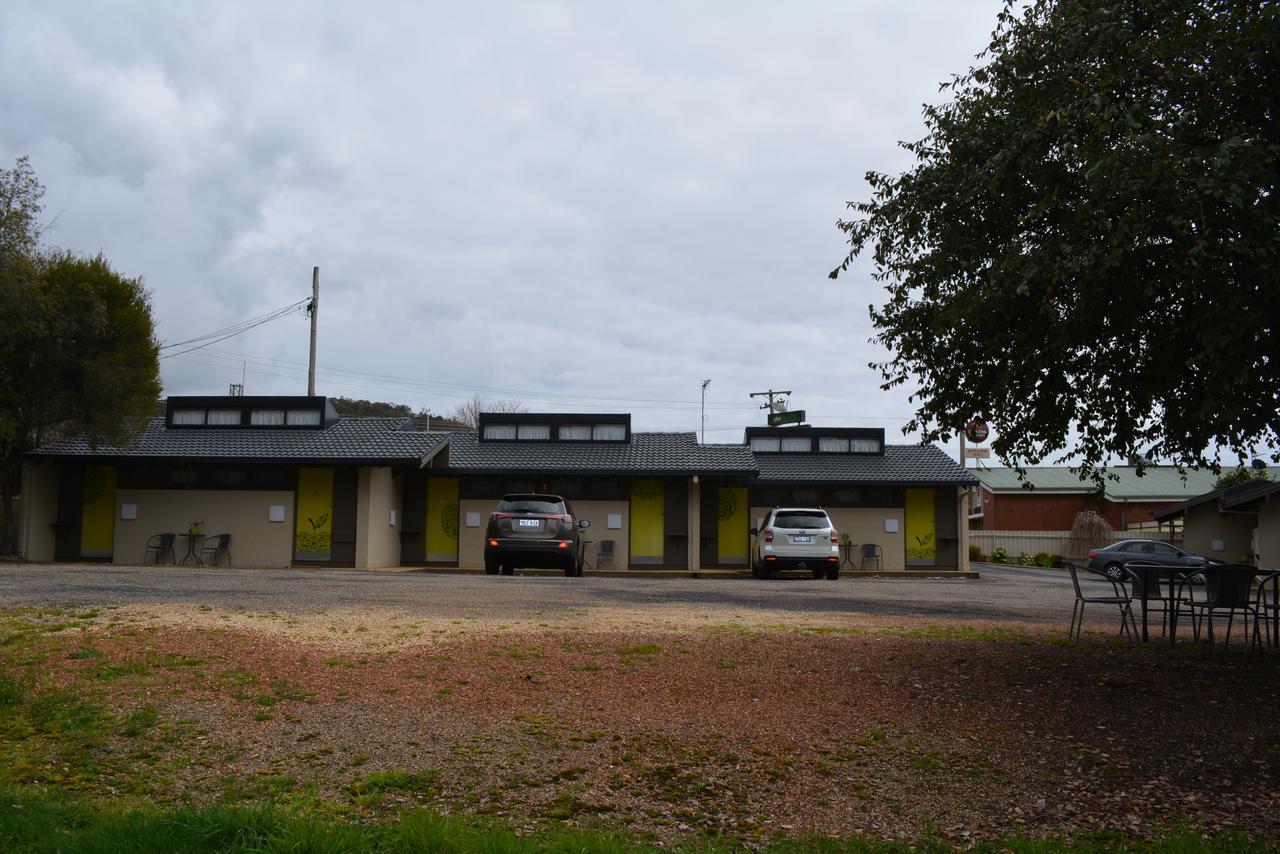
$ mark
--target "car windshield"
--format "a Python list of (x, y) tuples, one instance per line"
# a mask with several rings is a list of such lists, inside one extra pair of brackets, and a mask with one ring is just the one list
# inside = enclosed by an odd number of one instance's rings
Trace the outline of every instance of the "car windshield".
[(787, 512), (780, 512), (775, 516), (774, 525), (783, 528), (823, 528), (829, 526), (829, 521), (826, 515), (818, 511), (791, 511)]
[(563, 501), (549, 496), (509, 496), (501, 500), (498, 507), (498, 512), (517, 513), (532, 513), (557, 515), (566, 513)]

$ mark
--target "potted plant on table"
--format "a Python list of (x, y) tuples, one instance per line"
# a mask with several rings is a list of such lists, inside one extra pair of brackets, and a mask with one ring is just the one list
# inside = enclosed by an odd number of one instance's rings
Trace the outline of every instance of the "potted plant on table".
[(203, 521), (193, 521), (189, 527), (188, 533), (193, 536), (201, 534), (201, 526), (203, 525)]

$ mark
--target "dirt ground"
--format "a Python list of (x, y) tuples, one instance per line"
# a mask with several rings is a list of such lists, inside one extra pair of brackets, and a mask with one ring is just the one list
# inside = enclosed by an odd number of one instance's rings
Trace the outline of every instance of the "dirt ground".
[(1141, 838), (1186, 825), (1213, 831), (1231, 827), (1270, 840), (1280, 835), (1280, 744), (1275, 740), (1280, 655), (1206, 654), (1191, 648), (1127, 647), (1102, 634), (1073, 645), (1040, 624), (929, 623), (898, 617), (823, 617), (781, 621), (766, 611), (745, 615), (688, 608), (586, 614), (557, 622), (427, 619), (387, 610), (351, 609), (305, 614), (133, 605), (70, 616), (44, 612), (12, 616), (0, 654), (7, 671), (74, 696), (98, 698), (118, 720), (155, 719), (143, 734), (113, 735), (95, 746), (91, 773), (53, 749), (14, 753), (19, 780), (164, 803), (277, 801), (370, 817), (412, 803), (503, 817), (523, 828), (553, 822), (604, 824), (667, 839), (702, 830), (750, 839), (811, 832), (895, 840), (932, 832), (959, 843), (1008, 835), (1065, 835), (1103, 827)]

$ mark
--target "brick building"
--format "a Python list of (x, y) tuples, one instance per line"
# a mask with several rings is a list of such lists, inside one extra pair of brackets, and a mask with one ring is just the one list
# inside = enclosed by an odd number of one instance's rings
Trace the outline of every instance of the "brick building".
[(981, 483), (970, 495), (969, 525), (972, 530), (1060, 531), (1070, 530), (1077, 514), (1084, 509), (1094, 509), (1106, 517), (1113, 528), (1120, 531), (1148, 524), (1155, 528), (1151, 513), (1172, 503), (1184, 501), (1212, 490), (1217, 477), (1210, 471), (1186, 471), (1185, 475), (1172, 467), (1148, 466), (1140, 477), (1134, 467), (1124, 466), (1107, 469), (1116, 479), (1107, 479), (1105, 495), (1099, 496), (1092, 480), (1083, 480), (1069, 468), (1057, 467), (1028, 468), (1022, 480), (1013, 468), (979, 468), (971, 470)]

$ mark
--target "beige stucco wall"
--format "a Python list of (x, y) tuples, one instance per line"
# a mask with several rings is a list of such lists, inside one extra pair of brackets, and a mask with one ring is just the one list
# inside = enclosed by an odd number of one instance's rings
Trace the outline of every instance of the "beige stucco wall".
[[(597, 543), (602, 540), (615, 540), (613, 563), (611, 567), (606, 560), (605, 569), (628, 569), (629, 541), (629, 501), (622, 501), (573, 501), (573, 508), (578, 518), (590, 520), (592, 526), (584, 532), (586, 540), (590, 543), (586, 548), (587, 560), (595, 570), (600, 568), (597, 557), (598, 549)], [(611, 513), (620, 515), (622, 527), (618, 529), (607, 529), (607, 516)]]
[(55, 536), (52, 524), (57, 521), (57, 492), (58, 464), (51, 462), (34, 463), (24, 461), (23, 474), (23, 500), (20, 515), (17, 522), (21, 543), (19, 551), (28, 561), (50, 561), (54, 560)]
[[(235, 566), (288, 567), (292, 562), (295, 499), (292, 491), (186, 490), (156, 490), (122, 489), (117, 491), (113, 559), (116, 564), (136, 564), (141, 562), (147, 538), (155, 534), (169, 532), (180, 534), (187, 531), (192, 521), (203, 521), (202, 532), (208, 535), (231, 533), (230, 552)], [(284, 506), (284, 521), (268, 522), (269, 507), (273, 505)], [(137, 505), (137, 519), (121, 520), (120, 509), (123, 504)], [(175, 545), (178, 559), (183, 558), (186, 547), (184, 538), (179, 537)]]
[[(1183, 548), (1190, 552), (1229, 562), (1239, 561), (1243, 556), (1251, 552), (1255, 517), (1251, 514), (1237, 514), (1223, 515), (1219, 514), (1216, 500), (1188, 509), (1184, 521), (1184, 531)], [(1212, 549), (1214, 540), (1221, 540), (1223, 545), (1221, 550)]]
[[(586, 549), (587, 559), (594, 568), (598, 568), (595, 543), (600, 540), (609, 539), (616, 541), (613, 568), (622, 569), (627, 568), (628, 540), (628, 501), (573, 501), (573, 507), (578, 519), (590, 520), (591, 526), (583, 533), (589, 544)], [(467, 499), (460, 502), (460, 518), (459, 567), (470, 569), (483, 568), (484, 533), (489, 517), (497, 502), (491, 499)], [(620, 514), (622, 521), (622, 529), (612, 530), (607, 528), (607, 517), (609, 513)], [(479, 514), (480, 527), (467, 529), (465, 522), (468, 511)]]
[(1280, 570), (1280, 497), (1273, 494), (1268, 503), (1262, 505), (1257, 515), (1257, 527), (1255, 533), (1255, 545), (1257, 550), (1259, 567), (1271, 570)]
[(970, 570), (969, 547), (969, 528), (968, 519), (970, 496), (975, 488), (962, 488), (957, 489), (957, 522), (959, 537), (959, 570)]
[[(399, 534), (401, 522), (399, 516), (401, 484), (399, 479), (392, 476), (391, 469), (386, 467), (362, 467), (359, 471), (357, 490), (357, 519), (355, 564), (356, 568), (376, 568), (400, 565), (400, 543)], [(395, 523), (390, 522), (392, 511), (396, 512)]]
[[(903, 570), (905, 566), (905, 512), (903, 508), (825, 508), (840, 535), (848, 535), (859, 547), (853, 558), (856, 565), (861, 568), (861, 544), (874, 543), (880, 546), (883, 553), (883, 570)], [(756, 528), (770, 508), (760, 507), (751, 507), (751, 526)], [(896, 533), (886, 533), (884, 529), (886, 519), (896, 519), (898, 529)], [(869, 568), (874, 568), (873, 562)]]

